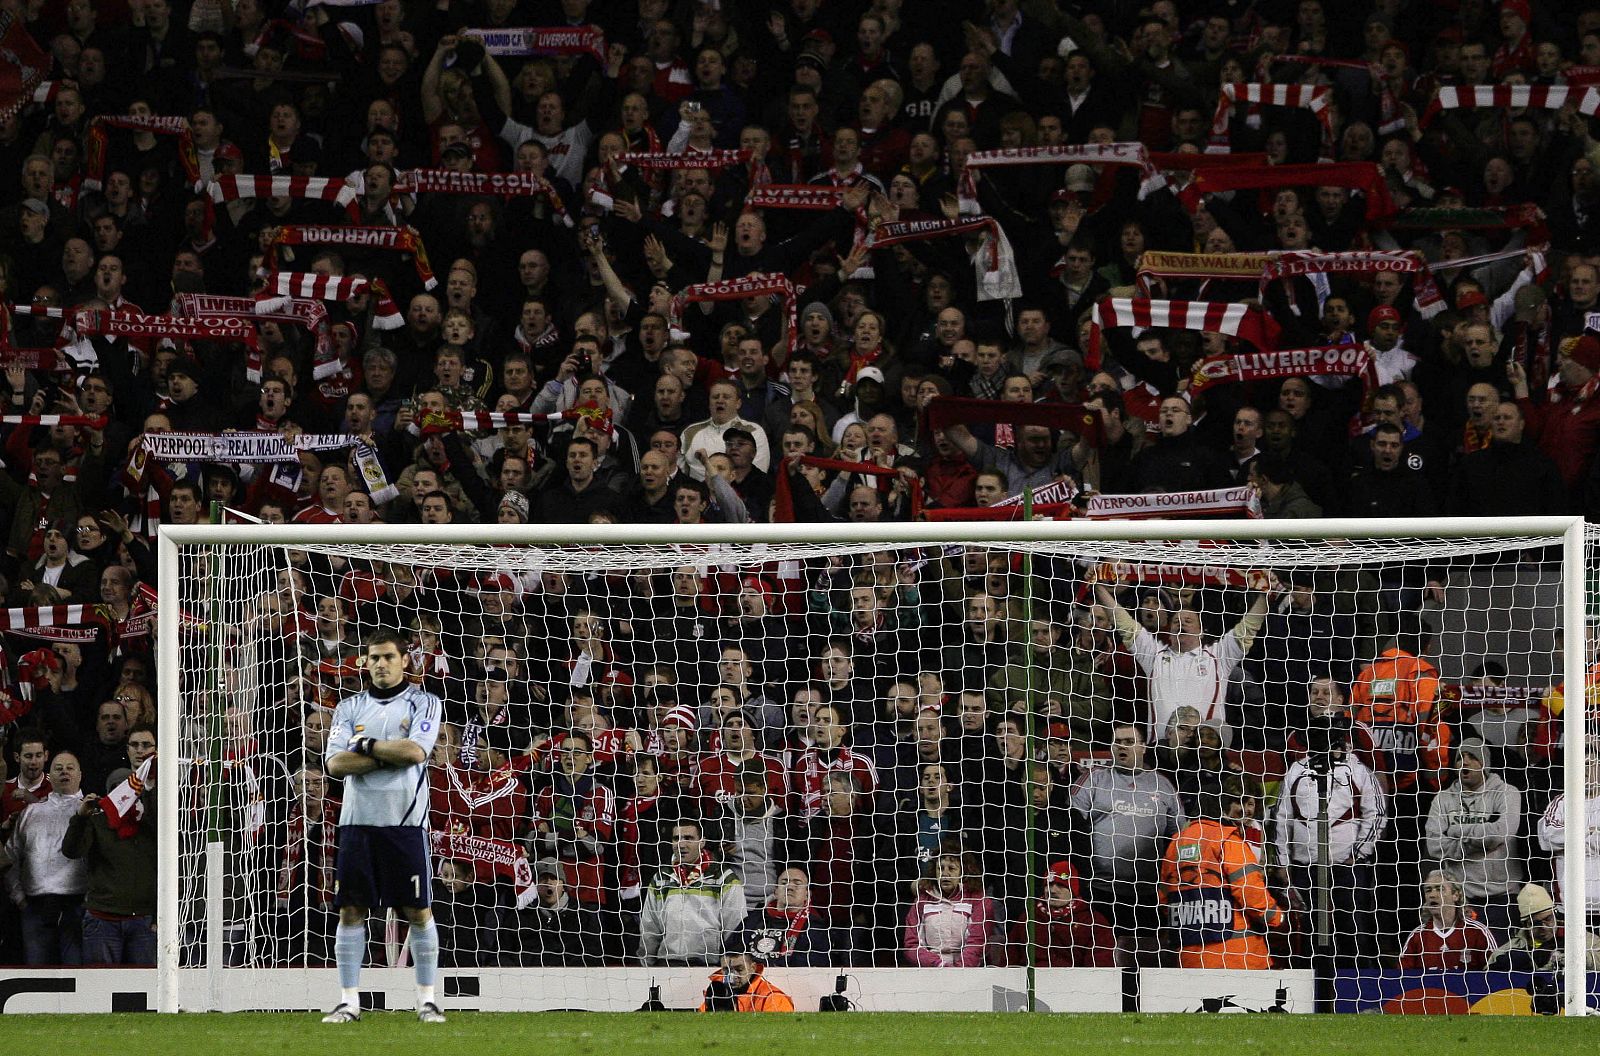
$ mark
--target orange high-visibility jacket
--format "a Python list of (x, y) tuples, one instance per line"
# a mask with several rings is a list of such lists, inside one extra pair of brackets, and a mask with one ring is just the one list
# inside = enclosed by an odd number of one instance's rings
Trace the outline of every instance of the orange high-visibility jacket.
[[(763, 974), (757, 972), (746, 990), (735, 995), (736, 1012), (795, 1012), (793, 1001), (787, 994), (768, 981)], [(725, 973), (720, 970), (711, 976), (711, 983), (725, 980)], [(704, 1001), (697, 1011), (707, 1011)]]
[(1411, 788), (1422, 774), (1430, 787), (1438, 788), (1438, 773), (1449, 765), (1450, 728), (1437, 717), (1436, 705), (1440, 686), (1437, 671), (1427, 661), (1393, 647), (1362, 669), (1351, 688), (1351, 718), (1369, 727), (1375, 746), (1385, 751), (1396, 788)]
[(1179, 832), (1170, 842), (1161, 867), (1161, 892), (1168, 927), (1176, 933), (1181, 950), (1181, 967), (1216, 967), (1242, 969), (1270, 969), (1272, 964), (1265, 931), (1284, 926), (1287, 918), (1268, 890), (1256, 851), (1233, 821), (1200, 818)]

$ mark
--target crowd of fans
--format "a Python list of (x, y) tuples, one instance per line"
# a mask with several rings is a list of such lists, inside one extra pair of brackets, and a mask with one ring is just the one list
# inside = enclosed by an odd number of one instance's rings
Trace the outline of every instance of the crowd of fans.
[[(1, 962), (140, 963), (153, 955), (153, 810), (134, 826), (96, 806), (156, 749), (148, 650), (155, 525), (203, 521), (212, 502), (272, 523), (883, 521), (989, 508), (1032, 488), (1113, 495), (1252, 487), (1265, 517), (1582, 513), (1599, 504), (1600, 153), (1577, 93), (1600, 76), (1600, 6), (1382, 0), (1353, 13), (1313, 0), (1046, 3), (1039, 0), (497, 0), (318, 5), (268, 0), (5, 3), (5, 45), (41, 53), (0, 121), (0, 285), (11, 308), (3, 356), (8, 637)], [(1441, 566), (1301, 571), (1234, 586), (1134, 588), (1058, 561), (1029, 624), (1008, 556), (974, 549), (721, 573), (691, 566), (618, 576), (454, 574), (301, 555), (252, 605), (250, 632), (273, 644), (260, 681), (285, 695), (229, 700), (223, 756), (230, 795), (227, 956), (237, 963), (328, 963), (335, 783), (320, 768), (329, 707), (354, 687), (361, 629), (403, 626), (451, 721), (432, 770), (436, 831), (486, 840), (440, 851), (435, 881), (448, 954), (460, 963), (715, 963), (729, 935), (774, 964), (1109, 964), (1137, 957), (1253, 967), (1304, 960), (1319, 791), (1306, 720), (1332, 719), (1338, 955), (1348, 962), (1480, 967), (1504, 942), (1550, 968), (1555, 860), (1563, 853), (1556, 695), (1505, 692), (1497, 656), (1442, 694), (1422, 613), (1462, 571)], [(1250, 346), (1221, 334), (1090, 325), (1102, 296), (1260, 303), (1285, 348), (1352, 345), (1371, 357), (1370, 373), (1194, 386), (1196, 360)], [(1194, 171), (1178, 163), (1153, 190), (1138, 170), (1080, 163), (968, 169), (974, 151), (1101, 143), (1196, 155), (1218, 142), (1276, 164), (1372, 162), (1380, 186), (1294, 186), (1186, 196)], [(1435, 264), (1442, 312), (1400, 273), (1139, 279), (1145, 252), (1344, 251), (1414, 249)], [(157, 434), (278, 434), (298, 461), (182, 462)], [(1443, 87), (1571, 86), (1566, 106), (1428, 110)], [(1220, 84), (1266, 81), (1331, 88), (1322, 112), (1240, 101), (1211, 129)], [(203, 298), (304, 297), (317, 275), (324, 316), (263, 300), (248, 343)], [(876, 245), (884, 226), (977, 215), (998, 226)], [(929, 409), (948, 396), (984, 401), (985, 412), (930, 428)], [(202, 336), (160, 336), (173, 316), (205, 315)], [(746, 206), (765, 187), (806, 209)], [(1379, 190), (1413, 225), (1370, 208)], [(167, 318), (127, 334), (108, 319)]]

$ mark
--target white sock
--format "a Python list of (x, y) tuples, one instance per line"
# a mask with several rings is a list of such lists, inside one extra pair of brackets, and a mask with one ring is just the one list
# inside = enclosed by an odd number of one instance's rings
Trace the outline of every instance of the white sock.
[(360, 996), (359, 989), (355, 988), (341, 988), (340, 1004), (344, 1004), (356, 1009), (360, 1009)]
[(436, 1003), (435, 996), (435, 985), (417, 985), (417, 1000), (419, 1007), (426, 1004), (432, 1003)]

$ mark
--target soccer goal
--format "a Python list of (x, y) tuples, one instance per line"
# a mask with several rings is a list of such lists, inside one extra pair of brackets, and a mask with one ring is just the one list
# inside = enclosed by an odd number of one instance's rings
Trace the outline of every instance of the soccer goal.
[[(1584, 1013), (1590, 967), (1587, 849), (1600, 822), (1600, 767), (1593, 724), (1562, 721), (1588, 666), (1584, 522), (1570, 518), (1414, 521), (1170, 521), (681, 526), (166, 526), (160, 531), (159, 1006), (162, 1011), (331, 1008), (340, 786), (321, 767), (336, 704), (363, 687), (364, 638), (398, 628), (410, 642), (409, 677), (441, 700), (444, 721), (428, 765), (431, 888), (446, 1010), (695, 1008), (726, 956), (754, 963), (805, 1012), (824, 1004), (882, 1010), (1360, 1010), (1419, 1000), (1450, 1012), (1501, 1002)], [(368, 923), (367, 1007), (410, 1007), (404, 919), (378, 908)]]

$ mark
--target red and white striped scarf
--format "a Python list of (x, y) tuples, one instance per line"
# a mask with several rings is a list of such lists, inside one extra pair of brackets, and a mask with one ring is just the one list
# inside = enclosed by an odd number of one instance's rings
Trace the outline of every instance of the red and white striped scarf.
[(265, 266), (275, 271), (277, 262), (273, 247), (280, 245), (336, 245), (350, 247), (391, 250), (412, 255), (416, 273), (427, 289), (433, 289), (437, 283), (420, 236), (413, 228), (398, 226), (319, 226), (285, 225), (278, 228), (269, 248), (269, 257)]
[(976, 187), (970, 173), (975, 170), (997, 167), (1076, 164), (1130, 166), (1139, 168), (1141, 173), (1141, 198), (1146, 192), (1144, 187), (1154, 187), (1159, 179), (1159, 172), (1152, 163), (1147, 147), (1141, 142), (1116, 142), (1107, 144), (1065, 144), (1029, 147), (1007, 148), (975, 152), (968, 156), (958, 193), (963, 202), (963, 212), (976, 211)]
[(404, 326), (404, 319), (382, 281), (361, 276), (332, 276), (306, 272), (272, 272), (264, 276), (265, 289), (256, 295), (257, 303), (268, 312), (278, 311), (297, 299), (344, 302), (361, 295), (372, 294), (378, 298), (372, 326), (380, 330), (393, 330)]
[(1102, 562), (1094, 566), (1093, 573), (1096, 581), (1125, 585), (1213, 586), (1265, 591), (1271, 583), (1271, 574), (1261, 570), (1248, 570), (1212, 565), (1188, 565), (1134, 562)]
[(29, 606), (0, 609), (0, 632), (6, 632), (56, 626), (79, 626), (88, 625), (107, 626), (111, 622), (103, 606), (79, 605)]
[(105, 429), (109, 423), (109, 417), (104, 415), (57, 415), (10, 415), (0, 416), (0, 425), (29, 427), (48, 426), (75, 426), (98, 430)]
[(345, 207), (354, 201), (358, 190), (343, 179), (278, 175), (219, 175), (208, 185), (208, 195), (213, 203), (253, 198), (284, 197), (329, 201)]
[(449, 411), (442, 414), (429, 414), (419, 420), (419, 434), (424, 435), (464, 431), (489, 431), (518, 426), (528, 426), (572, 420), (585, 419), (594, 424), (604, 424), (609, 430), (612, 420), (611, 412), (602, 412), (592, 403), (583, 407), (548, 413), (465, 411)]
[(100, 115), (92, 120), (85, 136), (85, 175), (84, 186), (89, 189), (99, 189), (103, 182), (109, 144), (106, 128), (140, 131), (177, 138), (179, 159), (184, 168), (187, 181), (193, 187), (200, 179), (197, 155), (188, 119), (182, 116)]
[(1331, 159), (1331, 120), (1328, 111), (1332, 90), (1326, 86), (1291, 84), (1271, 84), (1255, 82), (1223, 83), (1214, 116), (1210, 142), (1206, 149), (1207, 153), (1227, 153), (1230, 148), (1230, 112), (1235, 103), (1245, 101), (1257, 107), (1269, 105), (1307, 109), (1316, 117), (1323, 129), (1323, 156)]
[(804, 184), (769, 184), (752, 187), (746, 198), (745, 204), (749, 207), (824, 211), (842, 207), (844, 188)]
[(1102, 329), (1123, 327), (1164, 328), (1219, 333), (1247, 342), (1264, 351), (1275, 349), (1280, 327), (1269, 314), (1241, 303), (1201, 301), (1118, 298), (1106, 296), (1096, 303), (1091, 312), (1091, 327), (1085, 360), (1087, 369), (1100, 370), (1100, 335)]
[(1559, 109), (1574, 100), (1579, 112), (1592, 118), (1600, 108), (1600, 88), (1557, 85), (1503, 85), (1443, 86), (1419, 119), (1419, 127), (1427, 127), (1442, 110), (1463, 108), (1522, 109)]

